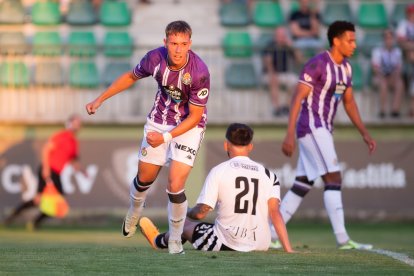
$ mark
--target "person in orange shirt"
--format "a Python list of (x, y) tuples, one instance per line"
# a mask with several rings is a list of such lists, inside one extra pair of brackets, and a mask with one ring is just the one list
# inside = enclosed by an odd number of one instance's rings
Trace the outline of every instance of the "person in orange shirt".
[[(22, 203), (18, 206), (15, 209), (5, 221), (5, 225), (8, 225), (25, 210), (39, 205), (41, 195), (48, 182), (53, 182), (57, 190), (60, 194), (64, 195), (64, 191), (62, 185), (60, 176), (66, 164), (70, 163), (76, 171), (81, 171), (81, 167), (78, 161), (78, 141), (76, 135), (82, 125), (82, 118), (78, 115), (71, 115), (68, 119), (65, 125), (65, 129), (58, 132), (52, 135), (45, 144), (42, 149), (41, 158), (41, 164), (38, 173), (38, 182), (37, 193), (33, 199)], [(49, 216), (41, 212), (40, 213), (33, 222), (27, 224), (30, 229), (37, 229), (42, 221)]]

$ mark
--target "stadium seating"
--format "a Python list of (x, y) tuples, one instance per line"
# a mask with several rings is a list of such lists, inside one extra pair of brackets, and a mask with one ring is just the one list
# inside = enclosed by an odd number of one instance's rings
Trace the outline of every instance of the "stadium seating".
[(131, 21), (131, 15), (127, 3), (124, 1), (113, 1), (105, 0), (101, 5), (99, 15), (101, 24), (105, 26), (126, 26), (130, 25)]
[(93, 32), (83, 31), (74, 31), (70, 33), (69, 38), (68, 46), (69, 48), (69, 55), (74, 56), (86, 56), (91, 57), (96, 55), (97, 47), (94, 33)]
[(282, 8), (279, 2), (267, 1), (257, 1), (254, 8), (253, 17), (253, 21), (257, 27), (275, 27), (284, 24), (285, 22)]
[(408, 3), (406, 2), (398, 2), (396, 3), (395, 3), (391, 13), (390, 14), (390, 22), (393, 26), (397, 26), (400, 21), (404, 19), (405, 19), (405, 10)]
[(222, 46), (226, 57), (248, 57), (252, 56), (253, 51), (252, 46), (253, 46), (251, 37), (250, 33), (242, 31), (234, 31), (236, 32), (231, 31), (226, 34), (222, 42)]
[(19, 0), (4, 0), (1, 2), (0, 0), (0, 24), (24, 24), (25, 22), (25, 13), (24, 8), (21, 1)]
[(361, 65), (357, 60), (353, 59), (349, 62), (351, 62), (352, 70), (353, 90), (357, 91), (358, 92), (362, 90), (364, 88), (365, 84), (365, 77), (364, 71)]
[(72, 0), (69, 6), (68, 12), (66, 18), (66, 22), (71, 25), (92, 25), (98, 22), (98, 17), (90, 0)]
[(3, 32), (5, 33), (0, 33), (0, 54), (5, 55), (15, 56), (16, 55), (22, 55), (26, 54), (28, 47), (25, 36), (22, 32)]
[(45, 86), (59, 86), (63, 85), (64, 82), (63, 77), (63, 70), (61, 65), (60, 62), (52, 62), (48, 61), (50, 62), (38, 62), (36, 65), (34, 75), (34, 82), (36, 85)]
[(359, 46), (360, 50), (361, 48), (361, 53), (367, 56), (369, 58), (374, 47), (382, 45), (383, 39), (383, 32), (380, 28), (380, 30), (366, 30)]
[(55, 1), (46, 0), (44, 1), (38, 0), (33, 4), (31, 12), (31, 20), (34, 25), (57, 25), (61, 23), (61, 15), (59, 7), (59, 2)]
[(7, 62), (0, 64), (0, 85), (4, 87), (15, 88), (29, 87), (30, 75), (29, 70), (25, 63), (19, 61), (14, 62)]
[(345, 20), (351, 22), (353, 22), (354, 19), (352, 13), (349, 3), (345, 2), (328, 1), (326, 4), (322, 13), (322, 22), (327, 26), (337, 20)]
[(219, 12), (220, 22), (222, 26), (229, 27), (235, 27), (246, 26), (250, 24), (250, 17), (249, 13), (248, 8), (245, 3), (231, 2), (229, 3), (221, 4)]
[(95, 62), (89, 61), (75, 61), (70, 64), (69, 81), (70, 86), (78, 88), (95, 88), (99, 86), (99, 73)]
[(117, 62), (113, 63), (111, 62), (106, 64), (105, 69), (103, 75), (103, 82), (105, 86), (108, 86), (116, 79), (122, 74), (132, 69), (130, 63), (128, 62)]
[(370, 2), (360, 2), (358, 9), (358, 25), (363, 28), (368, 29), (375, 29), (384, 28), (388, 27), (388, 20), (385, 5), (381, 2), (374, 1)]
[(57, 56), (62, 54), (62, 45), (61, 38), (59, 32), (37, 32), (34, 36), (32, 44), (33, 52), (34, 55), (41, 56)]
[(273, 37), (273, 32), (271, 31), (263, 31), (265, 32), (261, 32), (258, 37), (254, 44), (254, 46), (257, 51), (261, 51), (272, 41)]
[(254, 67), (253, 67), (251, 62), (247, 61), (248, 62), (236, 63), (231, 64), (226, 68), (225, 75), (225, 82), (227, 87), (235, 89), (242, 89), (253, 88), (257, 86), (258, 84), (257, 78)]
[(131, 37), (128, 32), (107, 32), (105, 35), (104, 42), (103, 47), (104, 45), (104, 53), (106, 56), (113, 57), (129, 57), (132, 55), (133, 49), (133, 41)]

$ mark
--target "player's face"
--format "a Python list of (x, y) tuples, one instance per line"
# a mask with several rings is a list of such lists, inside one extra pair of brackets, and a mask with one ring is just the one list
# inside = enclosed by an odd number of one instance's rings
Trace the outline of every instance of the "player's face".
[(78, 129), (80, 129), (82, 125), (82, 121), (81, 118), (77, 117), (76, 117), (72, 120), (71, 125), (72, 129), (76, 132), (80, 130)]
[(337, 38), (336, 37), (337, 48), (341, 54), (345, 57), (351, 57), (353, 54), (356, 48), (356, 39), (355, 32), (350, 31), (346, 31), (343, 35)]
[(174, 69), (178, 69), (185, 65), (187, 61), (187, 54), (190, 49), (191, 44), (191, 40), (189, 35), (184, 33), (173, 34), (168, 36), (164, 41), (166, 47), (168, 52), (168, 58), (169, 66)]

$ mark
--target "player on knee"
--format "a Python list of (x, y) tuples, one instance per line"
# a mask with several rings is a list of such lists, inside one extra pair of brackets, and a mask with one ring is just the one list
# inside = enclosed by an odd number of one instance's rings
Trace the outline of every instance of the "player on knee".
[[(224, 148), (230, 159), (218, 165), (211, 170), (207, 177), (201, 192), (197, 201), (197, 205), (188, 211), (183, 234), (181, 238), (190, 241), (195, 249), (205, 251), (261, 251), (268, 250), (270, 243), (270, 228), (268, 224), (269, 219), (279, 235), (282, 244), (286, 252), (293, 252), (288, 237), (285, 225), (279, 212), (280, 194), (280, 185), (277, 176), (262, 165), (250, 159), (249, 155), (253, 147), (252, 140), (254, 131), (246, 125), (235, 123), (228, 126)], [(169, 248), (175, 246), (175, 242), (171, 243), (171, 236), (169, 232), (161, 234), (149, 218), (143, 217), (139, 224), (142, 232), (153, 248), (158, 249)], [(218, 215), (214, 224), (197, 221), (206, 217), (216, 206)]]

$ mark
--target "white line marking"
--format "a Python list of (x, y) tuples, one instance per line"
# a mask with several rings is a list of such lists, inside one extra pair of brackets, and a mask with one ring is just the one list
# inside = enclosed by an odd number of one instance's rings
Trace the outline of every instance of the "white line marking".
[(367, 251), (376, 253), (384, 255), (392, 258), (414, 267), (414, 259), (411, 259), (408, 255), (401, 253), (390, 251), (382, 249), (371, 249), (369, 250), (365, 250)]

